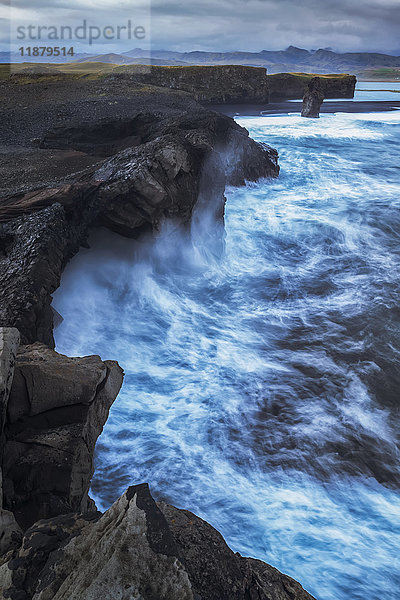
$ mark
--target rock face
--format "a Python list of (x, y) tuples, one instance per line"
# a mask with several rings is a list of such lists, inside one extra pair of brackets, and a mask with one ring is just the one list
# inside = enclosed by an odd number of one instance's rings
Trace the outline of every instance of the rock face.
[[(98, 514), (67, 516), (39, 523), (26, 532), (21, 549), (18, 554), (0, 568), (0, 580), (6, 597), (40, 600), (94, 600), (98, 598), (128, 600), (135, 598), (151, 600), (314, 600), (298, 583), (262, 562), (244, 558), (230, 550), (219, 533), (206, 523), (192, 514), (161, 503), (157, 506), (150, 494), (148, 485), (132, 486), (99, 520)], [(39, 561), (37, 548), (41, 549)]]
[[(4, 447), (5, 443), (4, 432), (8, 399), (13, 379), (16, 356), (19, 345), (20, 338), (18, 330), (14, 328), (0, 328), (0, 466), (3, 461)], [(13, 513), (3, 509), (3, 492), (2, 471), (0, 467), (0, 557), (5, 554), (11, 549), (18, 548), (21, 542), (22, 532), (16, 522)]]
[[(14, 372), (16, 356), (20, 341), (19, 331), (14, 328), (0, 328), (0, 436), (3, 436), (8, 400), (14, 375)], [(0, 508), (2, 507), (1, 480), (0, 481)], [(0, 439), (0, 450), (3, 446), (3, 439)], [(2, 455), (0, 455), (0, 460), (2, 459)]]
[(86, 512), (92, 504), (88, 497), (88, 490), (93, 471), (93, 454), (95, 444), (107, 419), (110, 408), (117, 395), (122, 384), (123, 373), (117, 363), (109, 361), (103, 362), (96, 356), (81, 358), (69, 358), (58, 354), (40, 343), (29, 346), (21, 347), (16, 359), (15, 375), (8, 403), (3, 466), (4, 492), (4, 507), (13, 512), (19, 524), (25, 529), (37, 520), (69, 512)]
[(320, 108), (322, 104), (324, 99), (324, 94), (321, 85), (321, 81), (319, 77), (314, 77), (307, 86), (304, 94), (303, 101), (301, 116), (308, 118), (319, 118)]
[(79, 249), (80, 245), (85, 242), (89, 225), (97, 211), (97, 207), (92, 204), (93, 197), (89, 194), (79, 199), (79, 194), (72, 214), (57, 202), (32, 214), (23, 215), (0, 225), (0, 243), (4, 251), (0, 254), (0, 325), (10, 325), (19, 329), (23, 344), (39, 341), (54, 347), (53, 330), (53, 314), (51, 308), (51, 295), (59, 286), (62, 271), (66, 263)]
[(269, 95), (268, 90), (267, 72), (265, 68), (236, 65), (190, 66), (178, 66), (168, 67), (158, 66), (144, 67), (140, 65), (117, 68), (114, 72), (112, 78), (123, 77), (129, 77), (132, 81), (162, 87), (185, 91), (194, 96), (196, 100), (202, 103), (222, 104), (227, 103), (258, 103), (263, 104), (268, 102)]
[[(303, 98), (306, 87), (314, 76), (306, 73), (280, 73), (268, 76), (268, 82), (270, 94), (270, 102), (276, 102), (288, 99), (299, 99)], [(354, 98), (355, 87), (357, 80), (355, 76), (343, 74), (345, 75), (320, 75), (322, 91), (326, 99), (331, 98)]]

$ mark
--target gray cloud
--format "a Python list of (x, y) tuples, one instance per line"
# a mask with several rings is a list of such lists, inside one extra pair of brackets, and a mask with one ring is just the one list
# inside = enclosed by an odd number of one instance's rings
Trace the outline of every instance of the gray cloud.
[(340, 51), (360, 51), (364, 50), (390, 52), (400, 49), (399, 31), (400, 17), (400, 0), (219, 0), (215, 2), (208, 0), (193, 0), (189, 5), (181, 0), (166, 3), (161, 0), (154, 0), (152, 4), (153, 20), (153, 43), (160, 47), (190, 48), (194, 46), (208, 50), (242, 50), (281, 49), (291, 44), (311, 48), (330, 46)]
[[(330, 47), (339, 51), (374, 51), (400, 53), (400, 0), (190, 0), (151, 0), (152, 20), (152, 43), (154, 48), (175, 50), (258, 51), (265, 49), (282, 49), (290, 45), (311, 48)], [(34, 11), (40, 21), (49, 24), (57, 21), (57, 16), (66, 15), (70, 18), (84, 17), (102, 19), (110, 23), (125, 19), (130, 15), (138, 14), (138, 7), (146, 6), (146, 0), (21, 0), (12, 0), (10, 4), (18, 9), (18, 19), (23, 19), (24, 11), (31, 16)], [(7, 3), (0, 0), (0, 6)]]

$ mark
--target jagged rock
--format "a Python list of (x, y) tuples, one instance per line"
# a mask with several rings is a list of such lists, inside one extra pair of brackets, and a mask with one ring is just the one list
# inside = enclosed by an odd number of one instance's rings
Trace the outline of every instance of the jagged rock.
[[(187, 142), (171, 135), (166, 135), (139, 147), (126, 150), (118, 154), (103, 165), (95, 174), (95, 179), (102, 182), (99, 194), (100, 200), (106, 207), (102, 214), (102, 223), (114, 231), (127, 236), (137, 235), (139, 229), (147, 225), (156, 230), (163, 218), (175, 218), (185, 223), (189, 220), (198, 195), (200, 174), (206, 151), (199, 151)], [(215, 201), (220, 201), (216, 196)]]
[(99, 209), (90, 185), (88, 194), (77, 193), (73, 210), (63, 207), (57, 202), (32, 214), (24, 215), (0, 225), (0, 326), (14, 326), (20, 331), (22, 343), (40, 341), (54, 348), (53, 329), (53, 312), (51, 308), (51, 295), (59, 286), (62, 271), (66, 263), (79, 249), (81, 244), (86, 242), (89, 224), (96, 218)]
[(156, 504), (150, 494), (147, 484), (132, 486), (100, 519), (95, 513), (81, 516), (71, 515), (38, 523), (26, 532), (20, 551), (0, 569), (0, 576), (5, 596), (12, 599), (37, 600), (115, 600), (131, 600), (135, 598), (142, 600), (314, 600), (297, 582), (261, 561), (244, 558), (230, 550), (220, 534), (211, 526), (191, 513), (177, 509), (164, 503)]
[(122, 385), (123, 373), (117, 363), (110, 361), (102, 362), (99, 357), (69, 358), (58, 354), (39, 342), (30, 346), (22, 347), (17, 355), (15, 373), (8, 404), (5, 452), (3, 464), (5, 508), (14, 512), (18, 523), (25, 529), (39, 519), (74, 511), (85, 512), (92, 506), (87, 494), (93, 471), (93, 453), (95, 444), (107, 419), (110, 408)]
[(242, 186), (248, 181), (256, 181), (262, 177), (278, 177), (280, 169), (278, 162), (278, 153), (276, 150), (265, 143), (258, 143), (250, 138), (246, 129), (242, 128), (229, 131), (226, 142), (219, 150), (219, 152), (223, 161), (228, 184), (235, 186)]
[[(33, 527), (26, 535), (19, 556), (0, 569), (0, 577), (10, 585), (3, 593), (11, 598), (18, 597), (37, 600), (96, 600), (100, 598), (106, 600), (129, 600), (136, 598), (146, 600), (194, 600), (188, 576), (178, 557), (178, 550), (164, 518), (149, 494), (147, 486), (136, 486), (131, 488), (96, 522), (85, 527), (61, 548), (50, 554), (46, 563), (39, 570), (35, 563), (37, 541), (43, 542), (41, 534), (38, 541)], [(18, 570), (22, 568), (24, 577), (23, 581)], [(46, 523), (38, 524), (42, 530)], [(23, 560), (28, 553), (28, 560)], [(49, 549), (48, 541), (44, 541)]]
[(0, 509), (0, 563), (1, 565), (8, 553), (18, 549), (21, 545), (23, 535), (22, 530), (17, 523), (12, 512)]
[(322, 90), (321, 81), (320, 77), (314, 77), (309, 83), (306, 88), (304, 93), (302, 109), (301, 116), (308, 118), (319, 118), (320, 108), (323, 102), (325, 96)]

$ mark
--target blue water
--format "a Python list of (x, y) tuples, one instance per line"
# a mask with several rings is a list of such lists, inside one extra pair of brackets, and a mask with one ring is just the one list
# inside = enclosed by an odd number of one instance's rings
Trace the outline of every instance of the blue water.
[(400, 587), (399, 399), (400, 383), (400, 111), (371, 114), (325, 114), (318, 120), (305, 120), (295, 115), (240, 118), (253, 136), (276, 147), (280, 152), (281, 177), (227, 192), (226, 251), (222, 259), (185, 239), (171, 224), (155, 240), (130, 241), (107, 232), (92, 237), (92, 250), (84, 250), (69, 264), (53, 305), (66, 319), (56, 332), (57, 350), (70, 355), (100, 354), (104, 359), (117, 358), (126, 371), (125, 384), (97, 446), (96, 471), (92, 492), (99, 507), (106, 509), (129, 484), (150, 481), (154, 496), (194, 511), (220, 529), (233, 550), (262, 559), (299, 580), (318, 600), (398, 600)]
[(377, 100), (386, 101), (400, 101), (400, 80), (395, 82), (357, 82), (354, 98), (355, 101), (373, 101)]

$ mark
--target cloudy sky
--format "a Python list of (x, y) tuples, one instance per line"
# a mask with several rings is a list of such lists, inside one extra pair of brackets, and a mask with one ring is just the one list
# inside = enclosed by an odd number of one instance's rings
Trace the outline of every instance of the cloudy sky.
[[(378, 51), (400, 55), (400, 0), (152, 0), (151, 5), (149, 0), (0, 0), (0, 44), (3, 50), (9, 35), (7, 20), (11, 16), (11, 36), (15, 48), (17, 27), (40, 24), (50, 26), (77, 25), (84, 20), (103, 29), (126, 23), (129, 18), (134, 26), (144, 25), (148, 33), (147, 40), (155, 49), (225, 51), (237, 50), (252, 51), (283, 49), (289, 45), (312, 49), (330, 47), (337, 51)], [(146, 47), (146, 42), (141, 43), (138, 39), (106, 40), (103, 35), (96, 42), (96, 51), (123, 51), (136, 47)], [(149, 17), (151, 8), (151, 28)]]

